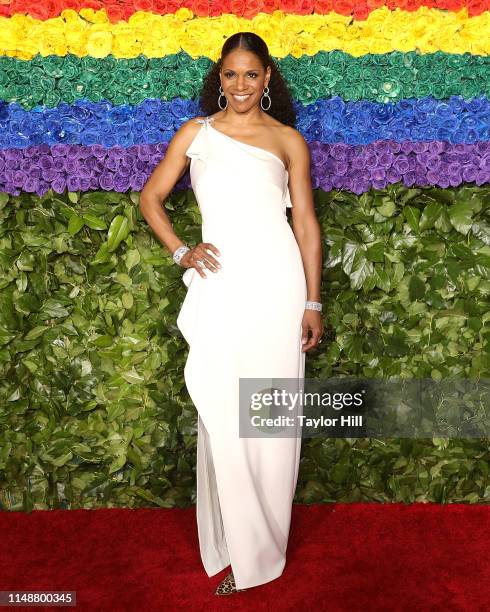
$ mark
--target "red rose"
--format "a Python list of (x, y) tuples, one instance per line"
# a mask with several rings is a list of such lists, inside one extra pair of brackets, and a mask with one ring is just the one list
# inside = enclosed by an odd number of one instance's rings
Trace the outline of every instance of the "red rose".
[(291, 6), (286, 11), (291, 12), (301, 15), (306, 15), (314, 13), (315, 4), (315, 0), (301, 0), (297, 1), (295, 7), (293, 0), (285, 0), (285, 6)]
[(333, 0), (316, 0), (315, 3), (315, 13), (320, 14), (326, 14), (334, 10), (333, 5)]
[(335, 0), (334, 3), (333, 10), (339, 14), (346, 16), (351, 15), (356, 7), (355, 0)]
[(202, 17), (209, 16), (211, 15), (210, 6), (209, 0), (190, 0), (187, 4), (179, 4), (181, 5), (174, 10), (183, 6), (187, 6), (195, 15)]
[(186, 1), (178, 0), (154, 0), (155, 12), (161, 15), (169, 14), (173, 14), (180, 8), (184, 6), (190, 8), (190, 0)]
[(99, 0), (83, 0), (83, 2), (79, 2), (80, 8), (88, 8), (97, 11), (102, 9), (105, 8), (105, 4), (103, 1)]
[(473, 16), (477, 16), (490, 9), (490, 3), (486, 0), (468, 0), (467, 5), (469, 15)]
[(439, 9), (451, 11), (458, 11), (466, 4), (464, 0), (433, 0), (433, 6)]
[(281, 0), (263, 0), (263, 7), (262, 12), (269, 13), (271, 13), (276, 10), (280, 10), (281, 8)]
[(386, 0), (386, 4), (387, 8), (391, 11), (393, 11), (397, 8), (401, 9), (402, 10), (406, 10), (406, 0)]
[[(367, 0), (365, 4), (366, 9), (370, 12), (371, 12), (385, 5), (385, 4), (384, 0)], [(361, 5), (355, 9), (360, 8), (362, 11), (362, 5)]]
[(238, 16), (242, 16), (243, 12), (247, 10), (247, 3), (243, 0), (228, 0), (227, 5), (227, 12)]
[(367, 19), (372, 9), (369, 8), (365, 5), (358, 5), (355, 9), (353, 15), (354, 19), (358, 21), (363, 21)]
[(264, 4), (262, 0), (249, 0), (245, 3), (245, 7), (243, 11), (243, 18), (251, 19), (261, 12), (266, 12), (264, 8)]
[(79, 0), (62, 0), (59, 2), (60, 6), (60, 12), (66, 8), (67, 9), (71, 9), (77, 12), (83, 7), (86, 6)]
[(105, 8), (110, 21), (113, 23), (117, 23), (118, 21), (122, 21), (126, 20), (125, 15), (126, 9), (123, 9), (120, 5), (114, 4), (107, 4)]
[(134, 12), (140, 11), (149, 12), (154, 12), (155, 10), (154, 4), (153, 0), (133, 0), (134, 4)]
[(49, 19), (52, 15), (52, 7), (49, 2), (43, 3), (27, 2), (22, 4), (22, 7), (12, 7), (15, 12), (10, 14), (12, 15), (18, 12), (21, 13), (26, 13), (37, 19), (44, 20)]

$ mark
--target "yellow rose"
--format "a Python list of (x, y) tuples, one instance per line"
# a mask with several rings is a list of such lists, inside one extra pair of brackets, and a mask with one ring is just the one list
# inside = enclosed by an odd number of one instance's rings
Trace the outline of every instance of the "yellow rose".
[(100, 10), (96, 11), (92, 9), (88, 8), (82, 8), (79, 12), (80, 17), (89, 22), (95, 24), (110, 23), (109, 19), (105, 10)]
[(367, 49), (369, 49), (369, 53), (378, 54), (383, 54), (391, 52), (393, 48), (391, 41), (379, 37), (371, 39), (366, 38), (360, 39), (360, 40)]
[(68, 28), (65, 33), (65, 39), (67, 47), (68, 52), (75, 55), (80, 56), (84, 56), (86, 53), (86, 33), (80, 29)]
[(127, 22), (131, 27), (138, 28), (147, 28), (151, 26), (154, 19), (160, 21), (165, 20), (163, 16), (156, 15), (142, 11), (137, 11), (130, 16)]
[(251, 23), (253, 27), (252, 31), (257, 32), (259, 28), (265, 27), (267, 28), (271, 28), (271, 20), (270, 15), (264, 13), (260, 13), (254, 17)]
[(183, 22), (191, 20), (194, 16), (193, 12), (187, 8), (183, 7), (181, 7), (175, 12), (175, 16), (179, 21)]
[(354, 57), (359, 57), (367, 53), (366, 44), (364, 41), (358, 40), (350, 40), (347, 45), (347, 47), (342, 47), (345, 52), (348, 53)]
[(256, 24), (254, 22), (254, 27), (253, 31), (258, 35), (264, 39), (267, 43), (269, 45), (273, 44), (275, 37), (276, 30), (272, 27), (271, 23), (266, 21), (262, 21), (262, 23)]
[(38, 50), (38, 46), (34, 40), (32, 41), (24, 39), (22, 43), (18, 42), (15, 49), (12, 49), (12, 55), (19, 58), (19, 59), (30, 60), (37, 54)]
[(60, 14), (61, 20), (62, 18), (64, 22), (68, 24), (80, 23), (83, 20), (81, 20), (79, 15), (75, 10), (71, 9), (64, 9)]
[(87, 53), (93, 57), (98, 58), (102, 58), (111, 54), (112, 48), (112, 33), (107, 31), (96, 31), (94, 32), (89, 32), (87, 39)]
[(293, 37), (303, 31), (303, 27), (305, 18), (298, 15), (287, 14), (284, 19), (279, 21), (278, 26), (283, 28), (287, 30), (292, 37)]
[(322, 34), (325, 32), (328, 36), (340, 38), (344, 39), (346, 37), (350, 38), (353, 36), (349, 33), (352, 28), (346, 28), (344, 23), (336, 20), (326, 22), (318, 32)]
[[(305, 52), (305, 50), (302, 45), (298, 43), (296, 39), (293, 39), (289, 52), (291, 56), (297, 58), (297, 59), (303, 56), (304, 55), (309, 55), (309, 54)], [(278, 50), (278, 57), (282, 57), (283, 55), (282, 50)]]
[(45, 36), (40, 40), (39, 47), (39, 54), (45, 57), (49, 55), (66, 55), (67, 51), (66, 43), (64, 38), (51, 37)]
[(224, 14), (223, 16), (217, 17), (206, 18), (207, 27), (209, 28), (207, 35), (213, 37), (213, 27), (217, 27), (223, 31), (228, 30), (231, 34), (240, 31), (248, 31), (251, 24), (250, 20), (244, 20), (232, 14)]
[(355, 57), (359, 57), (367, 54), (371, 52), (368, 45), (367, 41), (363, 40), (351, 40), (341, 47), (346, 52)]
[(182, 50), (182, 46), (180, 37), (169, 35), (171, 36), (167, 35), (160, 38), (162, 39), (159, 41), (164, 49), (164, 54), (163, 56), (172, 54), (176, 54)]
[(183, 50), (193, 58), (197, 58), (201, 55), (207, 55), (208, 52), (209, 42), (214, 41), (218, 32), (211, 30), (208, 18), (201, 20), (197, 19), (187, 23), (185, 32), (182, 32), (182, 27), (177, 25), (173, 28), (175, 43), (181, 46)]
[(405, 35), (400, 34), (399, 36), (395, 36), (392, 40), (392, 44), (393, 50), (395, 50), (406, 53), (406, 52), (413, 51), (414, 47), (413, 43), (404, 36)]
[(144, 33), (137, 28), (133, 28), (125, 22), (119, 22), (116, 28), (113, 29), (112, 38), (112, 53), (117, 57), (122, 57), (127, 58), (134, 57), (143, 52), (143, 43)]
[(318, 39), (314, 38), (310, 38), (312, 39), (305, 40), (303, 45), (302, 45), (304, 49), (304, 53), (309, 56), (314, 56), (314, 55), (322, 50), (322, 46), (319, 43)]
[(158, 39), (154, 38), (152, 40), (147, 42), (145, 46), (145, 55), (150, 58), (160, 58), (171, 53), (177, 53), (178, 51), (169, 51), (166, 47), (166, 43), (162, 37)]

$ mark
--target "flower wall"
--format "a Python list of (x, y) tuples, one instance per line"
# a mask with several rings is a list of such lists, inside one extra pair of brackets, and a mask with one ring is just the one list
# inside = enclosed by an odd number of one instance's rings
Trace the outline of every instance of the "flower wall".
[[(187, 348), (174, 322), (185, 293), (180, 272), (137, 211), (138, 195), (180, 124), (199, 113), (197, 99), (202, 80), (229, 34), (251, 29), (264, 38), (292, 92), (297, 110), (297, 127), (310, 145), (315, 203), (324, 239), (324, 301), (326, 336), (321, 351), (307, 357), (308, 376), (483, 378), (490, 373), (490, 59), (490, 8), (487, 1), (441, 0), (254, 2), (165, 2), (161, 0), (49, 0), (40, 2), (18, 0), (0, 3), (0, 262), (2, 269), (0, 308), (0, 507), (15, 509), (155, 505), (169, 507), (194, 502), (195, 412), (184, 387), (183, 370)], [(305, 440), (297, 501), (484, 501), (490, 498), (488, 441), (475, 440)], [(200, 241), (200, 215), (186, 173), (166, 203), (178, 235), (191, 244)]]

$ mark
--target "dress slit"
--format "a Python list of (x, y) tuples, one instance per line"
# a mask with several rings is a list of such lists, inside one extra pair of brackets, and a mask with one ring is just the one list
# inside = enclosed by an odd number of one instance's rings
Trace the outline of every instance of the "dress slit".
[(219, 572), (230, 564), (229, 554), (227, 548), (214, 465), (210, 438), (203, 421), (198, 414), (198, 433), (197, 456), (197, 498), (196, 509), (200, 551), (206, 573), (211, 576)]

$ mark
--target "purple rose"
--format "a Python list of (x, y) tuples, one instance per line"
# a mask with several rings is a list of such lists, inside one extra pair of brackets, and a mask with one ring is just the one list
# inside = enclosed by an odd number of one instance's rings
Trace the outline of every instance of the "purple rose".
[(130, 175), (122, 175), (121, 173), (117, 173), (114, 177), (114, 188), (116, 191), (121, 193), (129, 190), (131, 185)]
[(66, 180), (63, 176), (59, 175), (51, 184), (51, 187), (55, 193), (62, 193), (65, 191), (66, 187)]
[(72, 192), (79, 191), (80, 189), (80, 177), (71, 175), (67, 177), (66, 182), (66, 186), (68, 190), (68, 191)]
[(91, 154), (95, 157), (99, 159), (104, 159), (109, 151), (106, 148), (99, 144), (95, 144), (90, 147)]
[(90, 189), (91, 181), (90, 177), (82, 177), (80, 180), (80, 190), (86, 192), (84, 191), (88, 191)]
[(100, 175), (99, 180), (100, 185), (102, 189), (107, 190), (113, 190), (114, 188), (114, 175), (110, 172), (105, 172)]
[(22, 187), (25, 192), (33, 193), (37, 190), (39, 186), (39, 182), (38, 178), (31, 176), (27, 176)]
[(404, 155), (400, 155), (395, 158), (395, 160), (393, 166), (396, 171), (403, 175), (404, 174), (408, 172), (410, 167), (409, 164), (408, 158)]
[(408, 172), (403, 175), (403, 181), (406, 186), (410, 186), (414, 185), (416, 180), (416, 176), (414, 172)]
[(136, 172), (130, 176), (130, 185), (132, 190), (135, 191), (141, 191), (147, 180), (147, 178), (144, 174)]
[(463, 168), (462, 173), (462, 177), (464, 182), (474, 182), (476, 178), (477, 174), (477, 169), (474, 167), (466, 167), (468, 168)]
[(47, 170), (43, 170), (42, 175), (45, 181), (49, 182), (50, 184), (58, 175), (59, 174), (53, 170), (55, 169), (45, 169)]

